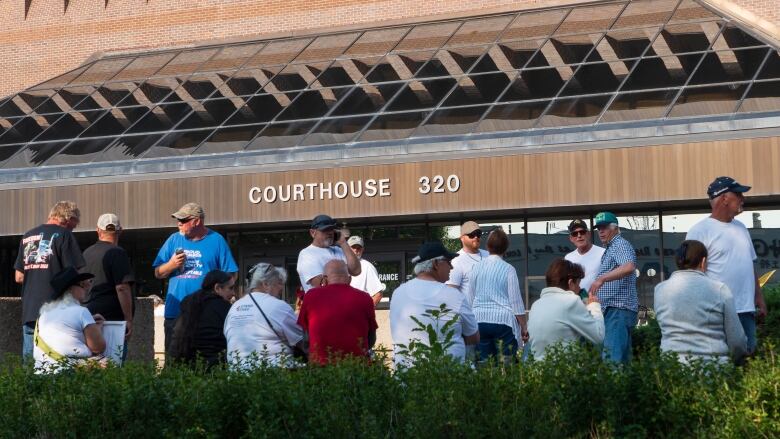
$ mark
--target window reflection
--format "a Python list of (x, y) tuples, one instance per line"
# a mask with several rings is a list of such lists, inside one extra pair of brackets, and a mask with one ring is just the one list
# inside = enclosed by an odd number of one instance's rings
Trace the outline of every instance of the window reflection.
[(738, 112), (752, 112), (773, 111), (780, 110), (780, 81), (769, 81), (767, 82), (757, 82), (752, 85), (740, 107)]
[(506, 131), (531, 128), (549, 104), (549, 101), (538, 101), (520, 102), (494, 106), (488, 113), (485, 118), (477, 127), (477, 132), (483, 132)]
[(571, 125), (579, 125), (595, 123), (610, 98), (610, 94), (598, 96), (582, 97), (571, 99), (559, 99), (554, 101), (547, 113), (538, 122), (538, 127), (551, 127)]
[(411, 112), (407, 113), (395, 113), (380, 115), (370, 124), (366, 130), (358, 140), (359, 141), (393, 140), (406, 138), (417, 128), (427, 115), (427, 112)]
[(681, 117), (714, 114), (721, 114), (733, 112), (744, 94), (747, 84), (732, 84), (720, 86), (713, 86), (684, 89), (672, 108), (669, 117)]
[(487, 106), (475, 106), (473, 107), (462, 107), (442, 109), (435, 111), (427, 121), (414, 133), (413, 137), (429, 135), (433, 136), (440, 135), (450, 135), (467, 133), (472, 131), (487, 109)]
[(600, 121), (604, 123), (655, 119), (663, 117), (666, 113), (667, 109), (676, 95), (678, 90), (665, 90), (634, 93), (619, 93), (607, 111), (605, 112)]
[(223, 153), (243, 150), (250, 141), (265, 128), (265, 125), (253, 125), (246, 126), (223, 128), (217, 130), (198, 147), (193, 153), (200, 154)]

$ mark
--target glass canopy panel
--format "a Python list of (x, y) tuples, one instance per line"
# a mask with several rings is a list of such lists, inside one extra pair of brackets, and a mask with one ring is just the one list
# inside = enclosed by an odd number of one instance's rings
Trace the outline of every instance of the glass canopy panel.
[(286, 148), (296, 146), (306, 135), (317, 122), (317, 120), (308, 120), (304, 121), (299, 121), (280, 123), (269, 125), (253, 140), (247, 145), (247, 150)]
[(680, 0), (651, 0), (649, 1), (634, 1), (629, 4), (612, 27), (612, 29), (639, 28), (641, 27), (662, 25), (667, 22), (673, 13)]
[[(471, 73), (484, 73), (498, 71), (507, 71), (524, 68), (534, 56), (545, 42), (544, 40), (523, 40), (506, 42), (489, 47), (487, 52), (472, 68)], [(542, 54), (538, 58), (543, 59)]]
[(719, 35), (719, 40), (723, 40), (728, 47), (734, 49), (749, 47), (765, 46), (765, 44), (736, 26), (732, 23), (727, 23), (724, 27), (720, 36)]
[(554, 66), (573, 64), (584, 62), (595, 46), (603, 37), (604, 33), (593, 33), (595, 34), (564, 35), (550, 39), (545, 45), (541, 47), (540, 55), (544, 57), (546, 61), (545, 65)]
[(14, 95), (0, 100), (0, 117), (14, 117), (23, 116), (26, 114), (19, 106), (15, 101), (18, 99), (18, 95)]
[(288, 95), (284, 94), (260, 94), (246, 99), (244, 105), (230, 116), (225, 122), (226, 125), (254, 124), (264, 122), (269, 122), (275, 118), (284, 108), (290, 104), (290, 99)]
[(545, 38), (554, 33), (564, 18), (570, 10), (564, 9), (553, 10), (532, 12), (523, 12), (519, 13), (508, 27), (503, 31), (500, 41), (505, 42), (519, 40)]
[(247, 68), (258, 68), (271, 65), (283, 65), (289, 63), (293, 59), (312, 42), (312, 38), (300, 38), (298, 39), (271, 41), (263, 48), (242, 67)]
[(3, 163), (7, 160), (12, 157), (20, 151), (25, 147), (25, 145), (17, 144), (13, 144), (9, 145), (0, 145), (0, 169)]
[(429, 112), (417, 111), (418, 112), (396, 113), (389, 113), (377, 116), (364, 131), (357, 141), (379, 141), (396, 140), (408, 138), (412, 133), (423, 121)]
[(507, 87), (515, 76), (515, 72), (503, 72), (489, 74), (469, 75), (459, 78), (457, 86), (452, 91), (441, 105), (447, 107), (463, 106), (495, 102), (496, 100)]
[(711, 84), (716, 83), (745, 81), (750, 80), (756, 75), (768, 52), (768, 48), (764, 47), (750, 49), (717, 51), (705, 54), (703, 61), (690, 80), (689, 84), (694, 85)]
[(638, 58), (644, 56), (650, 44), (656, 37), (660, 30), (660, 28), (653, 27), (636, 30), (629, 30), (611, 31), (606, 34), (605, 38), (599, 41), (594, 51), (590, 54), (586, 60), (587, 62), (600, 61), (614, 61)]
[(7, 144), (26, 143), (31, 141), (45, 129), (49, 127), (49, 122), (44, 117), (35, 115), (20, 118), (8, 119), (8, 123), (13, 125), (0, 136), (0, 144)]
[(202, 65), (216, 55), (220, 50), (220, 48), (208, 48), (202, 49), (183, 51), (179, 53), (171, 60), (154, 73), (154, 76), (176, 76), (178, 77), (187, 76), (199, 70)]
[(472, 132), (487, 110), (490, 106), (471, 106), (467, 107), (443, 108), (435, 111), (431, 115), (412, 135), (412, 137), (433, 136), (458, 135)]
[(419, 51), (415, 52), (407, 52), (391, 53), (387, 55), (383, 61), (376, 65), (376, 67), (367, 74), (363, 82), (369, 82), (373, 83), (406, 80), (412, 78), (418, 71), (435, 53), (434, 51)]
[(480, 59), (487, 50), (489, 46), (467, 46), (440, 50), (419, 70), (416, 76), (420, 78), (437, 77), (458, 76), (470, 71), (475, 62)]
[(527, 101), (508, 104), (495, 105), (487, 114), (484, 119), (477, 127), (476, 132), (494, 132), (519, 130), (532, 128), (550, 103), (549, 99), (538, 101)]
[(97, 139), (78, 140), (74, 141), (58, 153), (45, 162), (45, 165), (63, 165), (83, 163), (89, 163), (99, 158), (106, 147), (111, 144), (114, 140), (109, 138)]
[(628, 77), (622, 88), (629, 91), (645, 89), (666, 88), (680, 86), (684, 85), (688, 77), (698, 64), (704, 54), (691, 54), (687, 55), (666, 57), (649, 57), (640, 59)]
[(683, 0), (675, 11), (669, 21), (671, 23), (694, 21), (712, 20), (719, 18), (719, 17), (693, 0)]
[(634, 63), (633, 61), (616, 61), (608, 63), (594, 63), (581, 65), (561, 93), (562, 96), (569, 96), (610, 92), (615, 91), (627, 76)]
[(230, 46), (226, 46), (220, 51), (204, 62), (197, 68), (197, 72), (227, 72), (236, 70), (244, 65), (264, 47), (266, 43), (262, 42), (260, 43), (253, 43)]
[(442, 23), (438, 23), (418, 25), (413, 28), (396, 47), (395, 51), (408, 51), (430, 49), (438, 49), (445, 44), (461, 25), (461, 22), (446, 22)]
[(553, 127), (577, 125), (586, 125), (595, 123), (601, 113), (609, 101), (612, 95), (599, 95), (597, 96), (587, 96), (555, 100), (545, 114), (538, 120), (537, 127)]
[(573, 8), (558, 28), (554, 35), (589, 33), (600, 31), (605, 31), (611, 27), (624, 7), (625, 3), (614, 3), (604, 5)]
[(196, 109), (205, 120), (208, 116), (202, 109), (202, 105), (198, 102), (180, 102), (182, 103), (164, 104), (154, 107), (126, 131), (129, 134), (147, 132), (154, 132), (167, 131), (171, 129), (192, 111)]
[(265, 127), (264, 123), (263, 125), (253, 125), (223, 128), (216, 130), (211, 136), (204, 140), (200, 146), (192, 154), (210, 154), (234, 152), (243, 150), (247, 146), (248, 142), (255, 138)]
[(251, 95), (257, 93), (263, 93), (267, 86), (267, 92), (279, 92), (280, 90), (274, 85), (270, 83), (271, 78), (277, 75), (285, 66), (281, 65), (279, 66), (269, 66), (262, 68), (253, 68), (241, 70), (232, 75), (225, 83), (233, 93), (239, 96)]
[(120, 161), (137, 159), (154, 144), (163, 137), (160, 133), (156, 135), (126, 136), (112, 138), (111, 142), (101, 155), (95, 158), (95, 161)]
[(39, 166), (67, 145), (70, 141), (61, 141), (57, 142), (32, 143), (6, 161), (3, 165), (3, 169), (12, 169), (27, 168)]
[(143, 154), (143, 158), (161, 158), (166, 157), (188, 155), (194, 151), (204, 140), (210, 136), (213, 130), (182, 131), (169, 133), (165, 135), (155, 144)]
[(632, 93), (621, 93), (617, 95), (611, 105), (602, 116), (599, 123), (623, 122), (641, 120), (649, 120), (662, 118), (666, 113), (667, 109), (677, 95), (678, 89), (662, 90)]
[(199, 107), (193, 111), (180, 122), (176, 128), (178, 130), (212, 127), (216, 127), (221, 125), (240, 107), (244, 105), (244, 101), (237, 97), (235, 100), (225, 99), (214, 99), (198, 102)]
[(574, 73), (569, 65), (564, 67), (554, 68), (532, 69), (523, 71), (514, 79), (509, 87), (499, 101), (515, 101), (554, 97), (558, 92), (571, 77)]
[(362, 34), (344, 53), (345, 57), (351, 58), (364, 57), (374, 55), (383, 55), (394, 49), (400, 40), (409, 32), (410, 28), (405, 27), (387, 29), (369, 30)]
[(448, 93), (456, 84), (455, 78), (442, 78), (433, 80), (413, 81), (406, 84), (387, 107), (387, 111), (394, 111), (415, 110), (435, 107)]
[(313, 128), (309, 134), (300, 144), (300, 146), (308, 146), (347, 143), (354, 138), (356, 134), (362, 130), (371, 119), (369, 115), (359, 117), (351, 117), (322, 120), (320, 124)]
[(151, 109), (145, 106), (135, 106), (131, 107), (123, 107), (111, 109), (88, 128), (79, 137), (84, 138), (112, 136), (121, 135), (131, 126), (143, 118)]
[(92, 64), (93, 63), (80, 67), (48, 80), (34, 86), (30, 88), (30, 90), (47, 89), (54, 89), (66, 86), (77, 77), (87, 70)]
[(775, 79), (780, 78), (780, 52), (776, 50), (771, 50), (768, 57), (764, 63), (764, 64), (756, 79), (762, 80), (765, 79)]
[(331, 114), (334, 116), (342, 116), (364, 114), (378, 112), (398, 91), (406, 83), (400, 82), (392, 83), (364, 84), (354, 88), (342, 101), (337, 104)]
[(670, 112), (668, 117), (689, 117), (716, 114), (729, 114), (735, 111), (738, 103), (742, 99), (747, 87), (746, 83), (715, 86), (697, 87), (685, 88), (675, 103)]
[(306, 119), (324, 117), (336, 103), (340, 99), (352, 89), (343, 87), (338, 88), (315, 90), (305, 90), (278, 115), (277, 120), (289, 120)]
[(667, 25), (653, 44), (654, 49), (658, 49), (659, 55), (666, 55), (667, 53), (659, 53), (668, 49), (671, 53), (676, 54), (696, 52), (700, 52), (708, 50), (716, 40), (723, 22), (719, 21), (711, 21), (707, 22)]
[(445, 47), (472, 45), (491, 44), (496, 41), (505, 29), (515, 17), (515, 14), (468, 20), (460, 27), (454, 35), (450, 38)]
[(309, 63), (321, 61), (330, 61), (342, 55), (357, 39), (361, 33), (346, 33), (344, 34), (326, 35), (318, 37), (310, 44), (302, 50), (300, 54), (291, 62), (295, 63)]
[[(90, 85), (101, 84), (112, 79), (124, 68), (134, 61), (137, 57), (131, 57), (127, 58), (110, 58), (94, 62), (76, 78), (71, 81), (69, 85)], [(143, 56), (140, 58), (149, 58)]]
[(780, 111), (780, 81), (764, 81), (753, 83), (738, 111), (741, 113), (775, 111)]
[(106, 110), (98, 110), (94, 111), (88, 111), (69, 113), (63, 114), (57, 121), (53, 123), (39, 135), (34, 139), (37, 141), (46, 141), (62, 139), (71, 139), (76, 137), (90, 126), (107, 112)]
[(144, 56), (140, 56), (131, 62), (119, 72), (111, 78), (111, 82), (120, 81), (142, 81), (153, 76), (168, 63), (175, 58), (178, 52), (167, 52), (158, 54)]

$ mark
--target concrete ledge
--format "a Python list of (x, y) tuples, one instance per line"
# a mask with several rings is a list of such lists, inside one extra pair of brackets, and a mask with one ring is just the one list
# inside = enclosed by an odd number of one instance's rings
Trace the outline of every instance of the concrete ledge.
[[(128, 349), (128, 361), (136, 361), (151, 362), (154, 358), (154, 337), (155, 333), (153, 309), (153, 299), (144, 297), (136, 299), (136, 311), (133, 323), (133, 332)], [(11, 353), (17, 355), (21, 354), (22, 341), (21, 330), (21, 297), (0, 297), (0, 362), (4, 359), (6, 353)]]

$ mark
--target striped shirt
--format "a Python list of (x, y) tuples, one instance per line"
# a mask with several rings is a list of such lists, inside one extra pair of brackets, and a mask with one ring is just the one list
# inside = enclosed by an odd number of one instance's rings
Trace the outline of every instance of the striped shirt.
[[(597, 293), (601, 306), (603, 312), (609, 307), (619, 308), (634, 311), (638, 311), (638, 297), (636, 285), (636, 275), (634, 271), (629, 275), (617, 280), (606, 282), (602, 284)], [(606, 245), (604, 254), (602, 256), (597, 278), (611, 271), (620, 266), (630, 262), (636, 263), (636, 253), (632, 245), (624, 238), (619, 233)]]
[(525, 310), (516, 269), (497, 255), (490, 255), (481, 262), (475, 265), (471, 272), (470, 295), (474, 298), (473, 311), (479, 323), (503, 324), (512, 328), (517, 340), (521, 340), (520, 328), (515, 316), (525, 314)]

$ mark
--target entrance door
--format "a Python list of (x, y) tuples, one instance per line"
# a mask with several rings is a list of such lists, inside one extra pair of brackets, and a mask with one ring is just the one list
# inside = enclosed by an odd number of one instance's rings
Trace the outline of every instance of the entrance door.
[(367, 253), (363, 255), (365, 259), (372, 262), (377, 269), (380, 280), (385, 286), (383, 293), (383, 298), (377, 309), (386, 309), (389, 305), (389, 301), (393, 291), (403, 282), (406, 280), (406, 256), (404, 252), (378, 252), (376, 253)]

